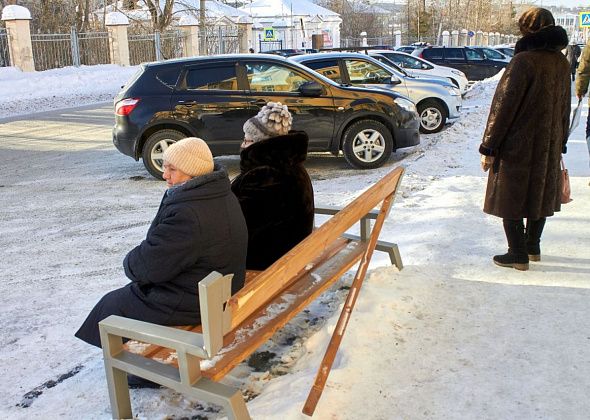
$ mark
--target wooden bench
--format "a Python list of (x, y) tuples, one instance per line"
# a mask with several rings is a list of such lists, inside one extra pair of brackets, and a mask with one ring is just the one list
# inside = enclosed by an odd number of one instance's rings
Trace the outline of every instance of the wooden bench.
[[(317, 214), (334, 214), (304, 240), (266, 270), (259, 272), (248, 272), (245, 287), (231, 297), (231, 276), (213, 272), (198, 283), (202, 321), (202, 326), (171, 327), (158, 325), (111, 315), (99, 324), (108, 386), (113, 418), (132, 418), (132, 414), (126, 373), (131, 373), (175, 390), (190, 397), (222, 406), (230, 419), (250, 419), (245, 402), (239, 390), (217, 382), (237, 365), (246, 359), (263, 343), (356, 264), (360, 262), (341, 315), (303, 412), (311, 416), (319, 399), (375, 248), (388, 252), (393, 263), (401, 269), (402, 265), (397, 245), (379, 241), (378, 237), (392, 204), (404, 171), (403, 167), (397, 167), (341, 210), (330, 208), (317, 208)], [(360, 223), (360, 236), (353, 236), (346, 233), (355, 223)], [(123, 345), (123, 338), (134, 340)], [(372, 230), (370, 219), (375, 220)]]

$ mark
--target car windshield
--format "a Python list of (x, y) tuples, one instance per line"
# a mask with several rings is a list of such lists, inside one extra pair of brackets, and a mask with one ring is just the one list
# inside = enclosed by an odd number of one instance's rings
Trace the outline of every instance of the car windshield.
[(396, 71), (406, 77), (413, 77), (410, 75), (401, 67), (393, 60), (384, 54), (379, 53), (379, 54), (371, 56), (375, 59), (376, 59), (389, 68)]
[(383, 55), (394, 62), (398, 65), (403, 68), (414, 69), (422, 69), (422, 62), (419, 60), (411, 56), (399, 54), (385, 53)]

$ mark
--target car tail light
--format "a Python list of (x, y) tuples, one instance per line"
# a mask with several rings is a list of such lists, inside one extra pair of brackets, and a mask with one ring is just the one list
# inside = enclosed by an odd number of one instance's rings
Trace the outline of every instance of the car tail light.
[(129, 98), (119, 101), (115, 106), (115, 114), (121, 116), (128, 116), (133, 110), (137, 105), (139, 101), (139, 99), (133, 98)]

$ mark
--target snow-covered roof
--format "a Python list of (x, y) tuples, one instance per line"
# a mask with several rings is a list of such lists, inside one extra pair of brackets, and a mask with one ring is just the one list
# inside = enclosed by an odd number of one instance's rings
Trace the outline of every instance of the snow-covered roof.
[[(209, 20), (216, 20), (225, 17), (230, 19), (235, 22), (244, 23), (252, 22), (250, 16), (246, 11), (240, 10), (215, 0), (206, 0), (206, 18)], [(123, 8), (123, 3), (119, 0), (116, 5), (110, 5), (94, 12), (101, 15), (106, 11), (106, 13), (116, 10), (122, 12), (128, 17), (133, 20), (145, 21), (152, 19), (147, 6), (141, 2), (137, 3), (138, 8), (129, 10)], [(173, 10), (173, 19), (181, 19), (185, 16), (192, 16), (198, 19), (200, 11), (200, 0), (178, 0), (174, 3)], [(163, 11), (165, 0), (159, 0), (160, 6)]]
[(257, 0), (248, 5), (241, 7), (240, 10), (247, 12), (254, 18), (259, 18), (283, 16), (313, 16), (318, 15), (322, 17), (339, 17), (339, 14), (330, 10), (315, 4), (307, 0)]
[(31, 20), (31, 16), (30, 11), (26, 8), (22, 6), (16, 5), (8, 5), (3, 8), (1, 20), (5, 21), (8, 20)]

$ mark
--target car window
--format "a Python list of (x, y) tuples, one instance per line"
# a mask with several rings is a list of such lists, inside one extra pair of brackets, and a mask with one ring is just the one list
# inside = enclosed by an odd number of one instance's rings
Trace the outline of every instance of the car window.
[(422, 69), (422, 62), (421, 62), (413, 57), (409, 56), (392, 54), (382, 54), (386, 57), (392, 60), (401, 67), (405, 68), (414, 69)]
[(235, 67), (235, 63), (228, 63), (226, 64), (219, 64), (208, 66), (200, 66), (196, 68), (190, 68), (187, 73), (186, 78), (186, 87), (190, 90), (238, 90)]
[(297, 92), (300, 86), (305, 83), (313, 80), (305, 76), (288, 67), (274, 63), (255, 63), (246, 63), (247, 77), (251, 91), (260, 92)]
[(463, 60), (464, 59), (464, 55), (463, 54), (462, 49), (456, 48), (448, 48), (446, 49), (445, 50), (445, 59)]
[(349, 75), (350, 81), (353, 84), (381, 84), (386, 82), (386, 80), (391, 80), (391, 75), (389, 72), (373, 63), (362, 60), (347, 59), (345, 62)]
[(338, 60), (332, 59), (334, 60), (325, 60), (305, 62), (304, 64), (308, 67), (336, 82), (336, 83), (342, 84), (342, 78), (340, 70), (338, 63)]
[(169, 68), (158, 71), (156, 75), (156, 78), (167, 87), (173, 88), (176, 86), (178, 79), (180, 73), (181, 67), (172, 67), (174, 68)]
[(500, 53), (499, 52), (492, 49), (487, 48), (483, 48), (482, 51), (483, 51), (486, 58), (494, 59), (498, 59), (503, 60), (505, 57)]
[(485, 59), (485, 58), (482, 53), (479, 52), (475, 50), (469, 49), (465, 49), (465, 52), (468, 60), (474, 61), (478, 60), (480, 61)]
[(422, 57), (428, 60), (435, 59), (442, 59), (443, 57), (443, 53), (442, 49), (436, 48), (431, 48), (429, 49), (424, 49), (422, 52)]

